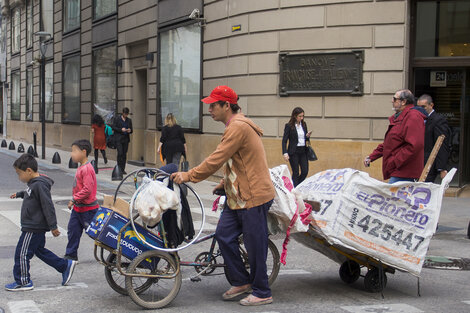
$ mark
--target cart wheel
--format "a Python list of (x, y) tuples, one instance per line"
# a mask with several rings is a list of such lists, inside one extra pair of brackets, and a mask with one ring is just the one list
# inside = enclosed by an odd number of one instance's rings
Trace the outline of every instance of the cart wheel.
[[(214, 265), (218, 264), (216, 258), (214, 254), (211, 255), (210, 265), (206, 266), (194, 266), (196, 273), (200, 273), (205, 269), (204, 273), (200, 275), (206, 276), (214, 272), (216, 268)], [(209, 255), (209, 252), (203, 252), (196, 256), (194, 263), (200, 263), (207, 262), (207, 259)]]
[[(104, 272), (105, 270), (105, 277), (110, 287), (114, 290), (120, 294), (128, 296), (127, 288), (126, 290), (125, 285), (125, 276), (121, 275), (116, 267), (117, 257), (113, 252), (108, 256), (106, 261), (109, 265), (105, 267)], [(136, 288), (136, 292), (140, 293), (149, 288), (152, 283), (150, 279), (144, 281), (140, 287)], [(122, 255), (121, 260), (121, 268), (126, 272), (128, 267), (131, 262), (129, 259)]]
[[(142, 276), (132, 277), (134, 276), (126, 276), (125, 282), (127, 291), (132, 300), (138, 305), (147, 309), (156, 309), (164, 307), (170, 303), (177, 295), (180, 289), (182, 281), (182, 276), (174, 257), (168, 253), (155, 250), (151, 250), (143, 253), (135, 258), (129, 266), (128, 271), (129, 274), (154, 275), (158, 277), (150, 278), (146, 278)], [(151, 281), (150, 286), (144, 291), (138, 293), (138, 287), (142, 285), (142, 281)]]
[[(268, 279), (269, 287), (273, 284), (277, 277), (280, 269), (280, 256), (277, 248), (275, 244), (270, 240), (268, 240), (267, 268)], [(248, 255), (244, 246), (243, 239), (241, 235), (239, 238), (240, 250), (241, 256), (247, 270), (249, 269)], [(224, 272), (227, 280), (231, 285), (231, 279), (227, 267), (224, 267)]]
[(347, 284), (351, 284), (355, 282), (360, 276), (361, 271), (360, 266), (358, 263), (352, 260), (347, 260), (340, 266), (339, 273), (341, 280)]
[(365, 288), (368, 291), (373, 293), (380, 292), (386, 287), (387, 281), (387, 277), (384, 271), (382, 274), (383, 279), (381, 283), (380, 278), (380, 273), (379, 269), (375, 268), (368, 271), (364, 278), (364, 282)]

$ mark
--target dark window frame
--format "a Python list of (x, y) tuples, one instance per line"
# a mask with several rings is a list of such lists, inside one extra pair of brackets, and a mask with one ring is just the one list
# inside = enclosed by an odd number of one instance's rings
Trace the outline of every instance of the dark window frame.
[(79, 2), (78, 17), (80, 21), (79, 22), (78, 26), (75, 27), (70, 29), (66, 29), (66, 19), (65, 17), (67, 13), (66, 10), (66, 2), (70, 0), (65, 0), (63, 1), (62, 2), (62, 13), (63, 11), (62, 18), (62, 30), (63, 35), (67, 35), (75, 32), (81, 29), (81, 0), (78, 0)]
[(94, 56), (94, 52), (101, 49), (113, 46), (115, 46), (116, 51), (115, 70), (115, 86), (116, 84), (115, 97), (116, 100), (114, 112), (114, 118), (118, 113), (118, 101), (119, 103), (118, 94), (118, 77), (119, 73), (118, 70), (117, 61), (119, 60), (118, 55), (118, 41), (114, 41), (110, 42), (100, 45), (98, 45), (92, 48), (91, 56), (92, 58), (91, 71), (92, 69), (91, 78), (91, 108), (90, 113), (91, 111), (91, 118), (95, 113), (94, 103), (95, 91), (95, 71)]
[(113, 16), (117, 15), (118, 11), (118, 2), (117, 0), (113, 0), (116, 4), (116, 9), (114, 12), (98, 17), (96, 17), (95, 7), (96, 5), (96, 0), (93, 0), (92, 3), (92, 22), (94, 23), (99, 22)]
[[(21, 119), (21, 73), (20, 69), (15, 69), (17, 70), (11, 71), (10, 76), (11, 85), (10, 90), (10, 120), (15, 120), (20, 121)], [(20, 93), (18, 102), (19, 110), (18, 116), (17, 118), (13, 118), (12, 111), (13, 113), (13, 75), (18, 75), (19, 79), (19, 84), (18, 89), (19, 87)]]
[[(21, 52), (21, 11), (20, 7), (15, 7), (10, 10), (10, 34), (10, 45), (11, 43), (10, 50), (11, 56), (15, 56), (20, 54)], [(14, 23), (12, 22), (14, 13), (17, 9), (20, 12), (19, 17), (19, 34), (20, 38), (19, 43), (19, 47), (18, 51), (13, 51), (13, 44), (14, 38), (13, 33)]]
[[(26, 14), (26, 49), (30, 51), (33, 47), (34, 43), (34, 5), (33, 0), (26, 0), (25, 8)], [(30, 16), (31, 18), (31, 26), (30, 24), (31, 30), (30, 28), (31, 36), (31, 40), (28, 46), (28, 21)], [(28, 3), (31, 3), (31, 10), (28, 10)]]
[[(435, 56), (431, 57), (416, 57), (416, 39), (417, 6), (417, 2), (436, 2), (436, 0), (413, 0), (411, 4), (410, 11), (410, 42), (409, 63), (410, 69), (409, 74), (410, 82), (413, 82), (413, 68), (432, 67), (470, 67), (470, 56), (444, 57)], [(455, 0), (439, 0), (442, 2), (453, 1), (457, 1)]]
[[(185, 20), (185, 21), (172, 24), (158, 29), (157, 40), (157, 45), (159, 48), (157, 52), (157, 61), (156, 80), (157, 84), (156, 97), (156, 130), (161, 131), (164, 125), (160, 125), (162, 119), (161, 104), (161, 96), (160, 92), (161, 84), (160, 78), (161, 62), (161, 33), (178, 28), (187, 26), (199, 23), (197, 21), (189, 20)], [(201, 28), (200, 37), (200, 83), (199, 94), (201, 99), (203, 93), (203, 62), (204, 58), (203, 51), (204, 36), (204, 32)], [(199, 102), (199, 128), (182, 128), (187, 133), (203, 134), (203, 107), (202, 102)]]
[[(54, 108), (55, 103), (54, 98), (54, 63), (55, 65), (54, 58), (52, 57), (50, 58), (46, 58), (45, 61), (45, 66), (47, 66), (50, 62), (52, 65), (52, 75), (53, 79), (52, 88), (52, 120), (45, 119), (45, 122), (48, 123), (54, 123), (54, 113), (55, 115)], [(42, 74), (40, 77), (40, 94), (39, 92), (40, 97), (39, 101), (40, 105), (40, 110), (41, 122), (42, 120), (42, 115), (41, 117), (42, 108), (41, 110), (43, 104), (42, 103), (42, 95), (41, 80)], [(47, 117), (47, 111), (45, 111), (46, 115)], [(45, 70), (47, 69), (45, 68), (44, 68)]]
[[(29, 122), (33, 122), (34, 120), (34, 71), (32, 66), (28, 66), (26, 69), (26, 96), (25, 117), (25, 121)], [(29, 72), (31, 76), (31, 88), (33, 89), (33, 93), (31, 96), (31, 100), (29, 96), (28, 86), (28, 82)], [(29, 105), (29, 100), (33, 101), (33, 104), (31, 108), (31, 112), (29, 112)], [(30, 113), (32, 118), (28, 119), (28, 114)]]
[[(76, 52), (78, 53), (69, 54), (65, 56), (62, 57), (62, 70), (61, 74), (62, 78), (61, 102), (61, 123), (63, 124), (76, 125), (81, 125), (81, 56), (80, 52)], [(79, 121), (64, 121), (63, 116), (65, 105), (66, 105), (65, 100), (65, 94), (64, 90), (65, 84), (65, 67), (64, 63), (67, 59), (74, 58), (74, 57), (78, 57), (79, 61), (79, 76), (80, 74), (79, 83), (79, 107), (80, 105), (79, 112)]]
[[(39, 12), (40, 18), (39, 23), (40, 21), (40, 30), (42, 31), (46, 31), (44, 28), (43, 11), (43, 1), (45, 0), (40, 0), (39, 5), (40, 5), (40, 9)], [(54, 21), (53, 19), (52, 28), (51, 37), (49, 40), (49, 41), (53, 41), (54, 35)], [(54, 3), (53, 1), (52, 10), (52, 18), (54, 18)]]

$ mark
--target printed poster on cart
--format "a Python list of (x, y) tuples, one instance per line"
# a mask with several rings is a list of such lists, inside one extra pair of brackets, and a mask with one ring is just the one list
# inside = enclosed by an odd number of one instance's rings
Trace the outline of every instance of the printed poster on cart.
[(386, 264), (419, 276), (430, 241), (437, 227), (443, 196), (446, 187), (456, 170), (452, 170), (441, 185), (426, 183), (401, 182), (391, 185), (372, 178), (366, 173), (351, 169), (337, 169), (324, 171), (312, 176), (299, 185), (295, 190), (302, 194), (303, 199), (321, 202), (321, 210), (313, 214), (314, 218), (312, 225), (332, 244), (349, 248), (375, 258)]

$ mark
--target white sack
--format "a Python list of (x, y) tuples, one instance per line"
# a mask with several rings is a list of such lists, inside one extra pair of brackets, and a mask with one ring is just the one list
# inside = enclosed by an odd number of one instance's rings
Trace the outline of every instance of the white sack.
[(300, 192), (304, 200), (312, 200), (321, 202), (321, 210), (313, 214), (314, 218), (312, 224), (321, 235), (332, 244), (345, 247), (366, 254), (394, 267), (419, 276), (429, 244), (437, 226), (444, 192), (453, 176), (456, 170), (452, 169), (440, 185), (429, 183), (401, 182), (393, 184), (384, 183), (370, 177), (367, 173), (348, 168), (327, 170), (310, 177), (298, 186), (295, 191)]
[(144, 223), (151, 227), (155, 226), (161, 219), (164, 212), (169, 209), (177, 210), (180, 204), (179, 198), (175, 192), (167, 187), (166, 185), (159, 181), (155, 181), (144, 177), (143, 183), (136, 193), (134, 206), (138, 211)]

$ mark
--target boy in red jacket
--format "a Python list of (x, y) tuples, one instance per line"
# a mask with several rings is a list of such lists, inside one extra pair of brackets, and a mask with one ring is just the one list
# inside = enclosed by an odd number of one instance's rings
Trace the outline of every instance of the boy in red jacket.
[(96, 197), (97, 187), (97, 182), (95, 172), (93, 166), (88, 161), (88, 156), (92, 149), (91, 144), (88, 140), (77, 140), (72, 145), (71, 159), (75, 162), (80, 163), (80, 167), (76, 171), (75, 179), (73, 187), (73, 199), (68, 203), (68, 208), (73, 210), (68, 224), (68, 242), (64, 258), (78, 260), (78, 249), (83, 230), (87, 228), (99, 207)]

